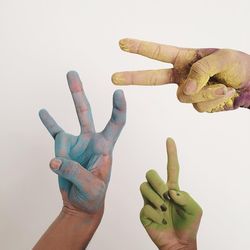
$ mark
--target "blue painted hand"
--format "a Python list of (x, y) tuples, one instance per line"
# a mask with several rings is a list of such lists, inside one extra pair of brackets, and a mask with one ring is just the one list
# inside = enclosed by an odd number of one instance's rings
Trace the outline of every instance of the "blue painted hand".
[(59, 175), (59, 185), (63, 200), (65, 206), (71, 209), (77, 209), (89, 213), (95, 213), (103, 207), (106, 192), (110, 177), (112, 161), (112, 152), (115, 144), (126, 121), (126, 102), (122, 90), (115, 91), (113, 97), (113, 108), (111, 118), (102, 132), (96, 133), (94, 125), (90, 105), (85, 94), (79, 77), (77, 73), (72, 71), (67, 74), (68, 83), (73, 99), (80, 124), (81, 131), (79, 136), (75, 136), (67, 133), (59, 126), (46, 110), (40, 110), (39, 115), (44, 125), (55, 140), (55, 156), (57, 157), (50, 162), (50, 166), (53, 171)]

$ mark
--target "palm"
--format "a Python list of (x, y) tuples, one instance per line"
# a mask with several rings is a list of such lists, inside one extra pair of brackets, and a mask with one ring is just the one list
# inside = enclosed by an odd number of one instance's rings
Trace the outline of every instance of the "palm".
[(113, 108), (112, 117), (103, 131), (99, 133), (96, 133), (89, 103), (83, 91), (81, 82), (78, 76), (75, 72), (70, 72), (67, 76), (69, 85), (75, 105), (81, 128), (81, 132), (79, 136), (75, 136), (64, 132), (57, 124), (53, 118), (49, 115), (47, 111), (43, 110), (40, 113), (41, 120), (55, 139), (55, 156), (66, 158), (79, 163), (84, 168), (90, 172), (93, 179), (93, 187), (85, 186), (84, 192), (80, 191), (73, 183), (59, 175), (59, 185), (65, 205), (72, 205), (88, 212), (95, 211), (103, 202), (110, 177), (112, 158), (112, 154), (113, 148), (118, 137), (125, 122), (126, 116), (126, 104), (123, 94), (119, 91), (115, 92), (113, 99)]
[(173, 202), (173, 200), (169, 200), (168, 202), (164, 201), (167, 208), (167, 212), (160, 211), (158, 212), (162, 213), (162, 218), (166, 224), (162, 223), (161, 224), (153, 222), (151, 224), (147, 225), (146, 230), (150, 236), (153, 241), (158, 245), (168, 245), (174, 242), (184, 243), (191, 239), (194, 239), (198, 229), (198, 225), (197, 222), (199, 222), (201, 217), (201, 211), (198, 205), (194, 201), (192, 205), (193, 205), (195, 213), (190, 214), (178, 205)]
[[(56, 156), (65, 157), (70, 159), (79, 163), (87, 169), (91, 171), (94, 164), (100, 156), (105, 155), (112, 155), (113, 145), (112, 141), (108, 141), (103, 135), (102, 133), (94, 133), (87, 136), (83, 134), (76, 136), (62, 132), (57, 135), (55, 141), (55, 149), (62, 148), (67, 150), (65, 155), (65, 151), (60, 151), (56, 150)], [(61, 145), (62, 142), (65, 145)]]

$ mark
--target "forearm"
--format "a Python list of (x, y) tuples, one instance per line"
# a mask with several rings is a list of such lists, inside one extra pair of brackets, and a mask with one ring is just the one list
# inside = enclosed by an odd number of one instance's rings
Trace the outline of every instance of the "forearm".
[(64, 207), (56, 219), (47, 230), (34, 247), (33, 250), (50, 250), (54, 250), (58, 249), (62, 250), (66, 249), (79, 250), (85, 249), (95, 232), (101, 220), (103, 213), (103, 208), (96, 214), (92, 215), (81, 212), (77, 212), (68, 208)]

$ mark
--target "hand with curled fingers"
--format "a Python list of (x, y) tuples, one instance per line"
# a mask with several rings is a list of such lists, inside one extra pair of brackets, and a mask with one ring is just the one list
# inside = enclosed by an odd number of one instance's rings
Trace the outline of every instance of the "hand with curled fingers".
[(67, 74), (68, 83), (73, 99), (80, 124), (81, 134), (76, 136), (66, 133), (55, 121), (46, 110), (41, 110), (39, 114), (43, 123), (55, 141), (55, 154), (56, 158), (52, 160), (50, 164), (51, 168), (59, 177), (59, 185), (63, 200), (64, 207), (93, 214), (103, 209), (105, 195), (108, 185), (110, 177), (112, 161), (112, 151), (126, 120), (126, 105), (125, 98), (121, 90), (115, 91), (113, 97), (113, 109), (111, 118), (103, 131), (96, 133), (90, 106), (85, 94), (79, 77), (77, 73), (73, 71)]
[(250, 107), (250, 55), (239, 51), (227, 49), (204, 48), (200, 49), (180, 48), (174, 46), (166, 45), (126, 38), (121, 40), (119, 44), (122, 50), (132, 53), (138, 54), (150, 58), (172, 64), (173, 68), (167, 69), (136, 71), (118, 72), (112, 75), (112, 79), (113, 83), (119, 85), (159, 85), (171, 83), (175, 83), (178, 85), (177, 96), (180, 101), (186, 103), (192, 103), (195, 109), (200, 112), (215, 112), (235, 109), (239, 107)]
[(178, 182), (179, 166), (177, 155), (177, 151), (175, 143), (171, 138), (168, 138), (167, 143), (167, 153), (168, 157), (167, 170), (167, 182), (164, 182), (154, 170), (149, 170), (146, 174), (147, 182), (142, 183), (140, 187), (141, 193), (144, 200), (144, 206), (141, 211), (140, 216), (141, 221), (151, 239), (160, 250), (177, 250), (181, 249), (186, 250), (193, 250), (197, 249), (196, 238), (202, 214), (202, 209), (193, 199), (188, 193), (180, 190)]

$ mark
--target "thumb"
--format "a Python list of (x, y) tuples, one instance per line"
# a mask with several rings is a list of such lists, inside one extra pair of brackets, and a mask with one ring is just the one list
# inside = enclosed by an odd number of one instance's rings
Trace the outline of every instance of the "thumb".
[(184, 210), (185, 211), (190, 214), (195, 214), (199, 212), (202, 212), (202, 210), (200, 206), (198, 204), (188, 193), (183, 191), (169, 190), (169, 195), (172, 200), (178, 205), (182, 207)]
[(219, 53), (214, 52), (216, 53), (214, 53), (199, 60), (193, 64), (191, 68), (188, 76), (184, 84), (185, 84), (184, 88), (183, 90), (186, 95), (192, 95), (198, 93), (208, 82), (210, 78), (211, 77), (215, 75), (224, 70), (226, 65), (226, 61), (223, 56)]

